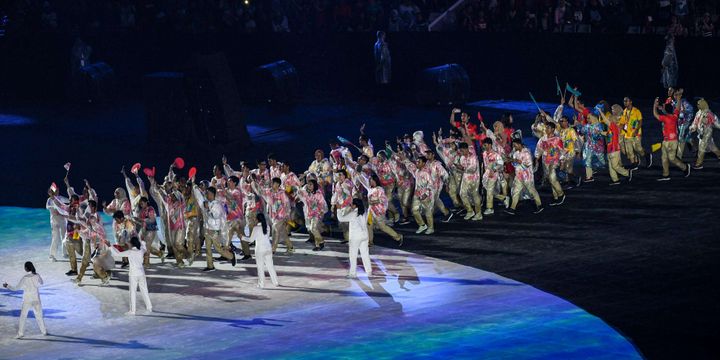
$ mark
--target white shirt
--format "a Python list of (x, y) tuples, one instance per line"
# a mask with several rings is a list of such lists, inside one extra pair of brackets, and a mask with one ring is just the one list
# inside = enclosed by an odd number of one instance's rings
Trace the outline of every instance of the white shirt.
[(270, 230), (268, 225), (268, 234), (263, 233), (262, 225), (258, 223), (252, 230), (249, 241), (252, 243), (254, 240), (255, 244), (255, 251), (256, 255), (271, 252), (272, 248), (270, 240)]
[(194, 187), (193, 191), (197, 201), (199, 209), (201, 209), (207, 230), (218, 231), (222, 230), (223, 227), (227, 218), (224, 206), (220, 201), (216, 199), (209, 202), (208, 209), (205, 209), (204, 204), (207, 200), (200, 190), (196, 187)]
[(115, 247), (112, 246), (109, 248), (114, 257), (127, 257), (129, 262), (129, 276), (144, 276), (145, 274), (143, 264), (144, 259), (144, 255), (146, 251), (146, 246), (144, 241), (140, 241), (141, 243), (141, 250), (133, 247), (129, 250), (122, 251), (118, 251)]
[(351, 207), (347, 207), (344, 211), (338, 211), (338, 220), (341, 222), (349, 222), (349, 240), (368, 240), (368, 235), (367, 220), (368, 214), (367, 209), (363, 215), (358, 215), (357, 210)]
[(12, 291), (16, 291), (23, 290), (23, 302), (27, 303), (36, 302), (40, 302), (39, 293), (38, 288), (43, 285), (43, 281), (40, 275), (36, 274), (28, 273), (19, 281), (18, 285), (14, 286), (8, 285), (8, 289)]

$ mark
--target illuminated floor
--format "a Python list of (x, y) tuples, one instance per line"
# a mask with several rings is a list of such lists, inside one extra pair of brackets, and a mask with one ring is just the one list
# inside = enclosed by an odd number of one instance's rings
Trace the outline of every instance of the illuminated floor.
[[(300, 236), (294, 240), (299, 251), (293, 256), (277, 255), (275, 261), (282, 287), (257, 290), (254, 261), (233, 268), (228, 264), (217, 264), (218, 272), (202, 274), (202, 258), (191, 268), (180, 270), (156, 262), (148, 274), (154, 314), (131, 317), (123, 315), (128, 308), (127, 274), (123, 272), (105, 288), (88, 275), (85, 287), (76, 287), (63, 273), (69, 268), (67, 262), (48, 263), (49, 226), (47, 213), (44, 209), (0, 208), (0, 273), (3, 281), (16, 282), (22, 275), (22, 263), (27, 260), (33, 261), (46, 283), (41, 294), (50, 336), (40, 337), (34, 319), (28, 319), (25, 340), (14, 340), (21, 299), (20, 293), (0, 292), (0, 352), (3, 358), (26, 359), (49, 358), (91, 358), (102, 359), (143, 357), (155, 359), (176, 358), (438, 358), (640, 358), (632, 344), (602, 321), (570, 303), (524, 284), (477, 269), (393, 249), (374, 247), (371, 251), (378, 278), (354, 280), (344, 279), (347, 267), (346, 246), (331, 241), (325, 251), (313, 254)], [(139, 298), (138, 310), (145, 308)]]

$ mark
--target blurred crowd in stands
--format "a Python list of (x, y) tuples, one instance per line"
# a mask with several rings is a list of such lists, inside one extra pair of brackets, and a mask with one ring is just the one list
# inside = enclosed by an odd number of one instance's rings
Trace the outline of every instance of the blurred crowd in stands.
[(475, 32), (576, 32), (607, 33), (672, 34), (676, 36), (718, 36), (718, 0), (458, 0), (115, 0), (0, 0), (0, 32), (15, 33), (92, 31), (174, 31), (188, 33), (231, 31), (239, 33), (268, 32), (323, 32), (426, 31), (436, 18), (442, 18), (432, 30)]

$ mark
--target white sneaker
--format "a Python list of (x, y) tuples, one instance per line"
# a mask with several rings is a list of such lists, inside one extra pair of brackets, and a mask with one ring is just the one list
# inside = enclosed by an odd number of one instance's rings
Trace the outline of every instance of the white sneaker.
[(129, 311), (125, 313), (125, 315), (130, 316), (135, 316), (135, 312), (131, 311)]
[(490, 208), (486, 209), (483, 213), (483, 215), (492, 215), (494, 214), (494, 210)]
[(426, 235), (430, 235), (434, 233), (434, 229), (432, 228), (428, 228), (425, 232)]
[(25, 336), (22, 334), (17, 334), (15, 337), (15, 339), (21, 339)]
[(54, 256), (50, 256), (49, 259), (51, 262), (57, 262), (57, 258)]
[(421, 225), (416, 232), (416, 234), (419, 234), (427, 230), (428, 228), (426, 224), (422, 225)]
[(474, 216), (470, 219), (474, 221), (479, 221), (483, 219), (482, 214), (478, 214)]
[(464, 220), (469, 220), (475, 216), (475, 213), (473, 212), (467, 212), (467, 213), (464, 218)]

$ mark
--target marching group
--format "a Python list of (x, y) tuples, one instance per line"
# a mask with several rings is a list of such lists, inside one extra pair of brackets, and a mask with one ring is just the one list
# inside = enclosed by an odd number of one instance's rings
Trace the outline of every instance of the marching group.
[[(60, 244), (71, 263), (67, 274), (79, 285), (91, 263), (95, 278), (108, 285), (117, 258), (128, 268), (131, 298), (129, 314), (135, 314), (135, 294), (139, 287), (148, 311), (152, 311), (144, 270), (150, 266), (150, 254), (164, 261), (172, 257), (178, 269), (192, 264), (205, 246), (205, 272), (213, 271), (217, 260), (235, 263), (251, 259), (251, 249), (254, 245), (259, 287), (263, 288), (266, 269), (274, 285), (279, 285), (272, 258), (282, 240), (289, 255), (295, 251), (289, 233), (305, 226), (314, 252), (325, 249), (323, 234), (336, 227), (348, 244), (350, 265), (347, 277), (356, 278), (358, 252), (367, 276), (373, 276), (368, 248), (373, 245), (374, 231), (384, 232), (402, 246), (404, 239), (393, 227), (416, 221), (418, 234), (434, 234), (435, 212), (440, 212), (445, 223), (457, 215), (467, 221), (479, 221), (494, 214), (495, 201), (502, 203), (506, 213), (513, 216), (521, 199), (534, 200), (536, 214), (545, 209), (535, 186), (536, 176), (542, 168), (541, 182), (552, 189), (551, 207), (565, 204), (565, 190), (594, 180), (598, 169), (607, 166), (612, 185), (620, 185), (620, 175), (631, 181), (635, 170), (653, 164), (653, 151), (661, 150), (662, 175), (658, 181), (669, 181), (671, 163), (689, 177), (691, 169), (702, 170), (706, 150), (720, 157), (720, 151), (713, 142), (713, 128), (720, 128), (720, 123), (704, 99), (697, 100), (697, 113), (680, 89), (669, 89), (666, 101), (654, 100), (653, 116), (662, 123), (663, 142), (649, 151), (642, 144), (642, 114), (626, 96), (623, 106), (602, 101), (589, 108), (574, 93), (566, 103), (564, 94), (553, 116), (540, 110), (530, 130), (538, 139), (534, 154), (524, 145), (521, 131), (513, 129), (513, 117), (507, 114), (487, 128), (478, 112), (479, 122), (472, 122), (469, 113), (453, 108), (446, 137), (441, 129), (431, 134), (433, 148), (425, 142), (423, 130), (404, 135), (376, 150), (362, 125), (357, 145), (341, 137), (330, 142), (329, 157), (319, 148), (307, 170), (296, 175), (287, 161), (280, 161), (272, 154), (254, 165), (243, 161), (234, 170), (224, 156), (209, 180), (196, 181), (196, 168), (191, 168), (186, 176), (179, 174), (185, 160), (177, 158), (160, 184), (155, 178), (155, 168), (143, 168), (149, 187), (140, 176), (141, 164), (132, 165), (132, 178), (122, 169), (125, 185), (116, 189), (111, 203), (99, 203), (98, 196), (86, 179), (82, 193), (77, 193), (65, 176), (68, 197), (62, 197), (55, 183), (49, 188), (47, 202), (52, 228), (51, 260), (55, 261)], [(43, 283), (30, 262), (33, 271), (17, 286), (31, 292)], [(109, 243), (99, 212), (112, 216), (114, 244)], [(687, 143), (698, 151), (694, 166), (682, 162)], [(575, 177), (575, 163), (584, 164), (584, 176)], [(563, 111), (569, 105), (574, 111), (573, 124)], [(446, 191), (451, 207), (447, 208), (440, 194)], [(240, 250), (233, 243), (234, 236), (239, 238)], [(23, 316), (33, 306), (23, 307)], [(221, 257), (213, 258), (213, 247)], [(78, 270), (77, 255), (82, 256)], [(623, 155), (630, 166), (623, 165)]]

